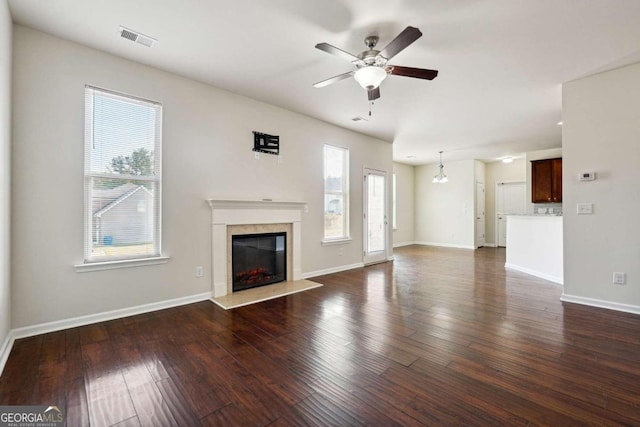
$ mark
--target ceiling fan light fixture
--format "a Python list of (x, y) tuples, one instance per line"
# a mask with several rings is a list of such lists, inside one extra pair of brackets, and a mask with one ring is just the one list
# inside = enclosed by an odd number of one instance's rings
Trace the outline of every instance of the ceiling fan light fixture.
[(444, 167), (442, 163), (442, 155), (443, 151), (439, 151), (440, 156), (439, 173), (435, 175), (432, 181), (432, 183), (447, 183), (448, 179), (446, 175), (443, 170)]
[(387, 72), (383, 68), (376, 66), (365, 66), (357, 70), (354, 75), (354, 79), (359, 83), (362, 88), (369, 90), (377, 88), (381, 83), (387, 76)]

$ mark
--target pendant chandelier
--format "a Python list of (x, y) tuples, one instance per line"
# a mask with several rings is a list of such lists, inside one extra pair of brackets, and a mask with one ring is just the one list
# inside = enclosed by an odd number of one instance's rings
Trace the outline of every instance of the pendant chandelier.
[(442, 163), (442, 155), (443, 151), (439, 151), (440, 159), (439, 169), (439, 173), (435, 175), (432, 181), (434, 183), (444, 183), (448, 182), (448, 179), (446, 175), (443, 170), (444, 167)]

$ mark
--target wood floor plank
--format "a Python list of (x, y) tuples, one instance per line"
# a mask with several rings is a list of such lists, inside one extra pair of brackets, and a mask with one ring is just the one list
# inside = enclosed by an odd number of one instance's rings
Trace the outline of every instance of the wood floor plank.
[(434, 425), (529, 426), (640, 425), (640, 316), (561, 302), (561, 286), (522, 273), (505, 270), (505, 249), (483, 248), (475, 251), (414, 245), (396, 249), (392, 262), (316, 277), (322, 287), (226, 312), (208, 301), (17, 340), (0, 379), (0, 405), (56, 404), (64, 407), (68, 426), (218, 425), (295, 426), (353, 425), (406, 426)]
[(87, 402), (89, 409), (90, 422), (92, 426), (110, 426), (137, 416), (125, 381), (117, 359), (113, 357), (114, 351), (112, 344), (107, 338), (86, 344), (82, 344), (82, 351), (85, 367), (85, 387), (87, 395)]

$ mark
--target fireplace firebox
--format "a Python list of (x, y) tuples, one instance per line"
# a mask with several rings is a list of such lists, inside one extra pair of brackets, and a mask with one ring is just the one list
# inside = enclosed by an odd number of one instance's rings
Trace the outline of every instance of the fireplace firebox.
[(279, 232), (275, 233), (232, 235), (232, 290), (235, 292), (279, 282), (286, 281), (287, 267), (286, 262), (287, 258), (286, 247), (286, 232)]

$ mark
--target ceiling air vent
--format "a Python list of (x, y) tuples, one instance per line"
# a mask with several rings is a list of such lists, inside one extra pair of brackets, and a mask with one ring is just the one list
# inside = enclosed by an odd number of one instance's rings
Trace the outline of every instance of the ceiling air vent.
[(138, 43), (147, 47), (151, 47), (157, 40), (153, 38), (127, 28), (120, 26), (120, 35), (121, 37), (132, 41)]

